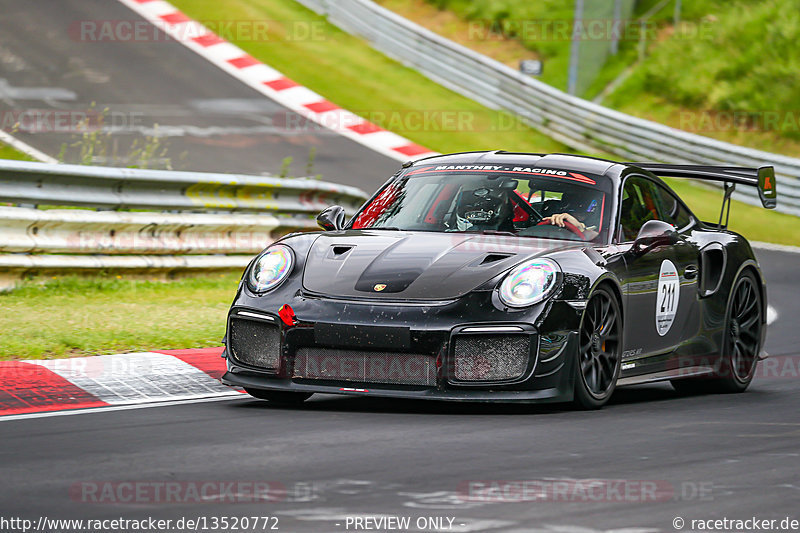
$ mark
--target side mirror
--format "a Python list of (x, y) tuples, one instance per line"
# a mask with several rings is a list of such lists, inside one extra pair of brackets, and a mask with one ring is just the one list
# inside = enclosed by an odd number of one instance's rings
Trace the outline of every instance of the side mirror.
[(328, 231), (341, 230), (345, 224), (345, 211), (343, 207), (337, 205), (329, 207), (322, 211), (316, 218), (317, 223), (323, 230)]
[(671, 245), (677, 243), (678, 239), (678, 235), (674, 227), (670, 224), (666, 222), (658, 220), (649, 220), (641, 228), (634, 243), (634, 250), (638, 253), (644, 253), (655, 247), (665, 245)]

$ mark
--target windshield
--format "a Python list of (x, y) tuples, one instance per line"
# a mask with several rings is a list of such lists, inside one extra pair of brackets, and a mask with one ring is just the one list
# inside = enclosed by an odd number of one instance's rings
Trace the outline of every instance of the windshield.
[(500, 233), (542, 238), (593, 241), (601, 239), (609, 223), (610, 210), (607, 206), (606, 192), (597, 185), (601, 178), (567, 171), (508, 165), (439, 165), (412, 169), (388, 185), (357, 215), (352, 224), (352, 229), (394, 229), (416, 231)]

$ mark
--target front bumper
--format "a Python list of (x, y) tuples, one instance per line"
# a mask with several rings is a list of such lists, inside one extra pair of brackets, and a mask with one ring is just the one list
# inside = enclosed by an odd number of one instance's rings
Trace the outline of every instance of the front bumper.
[[(226, 353), (228, 371), (222, 378), (223, 383), (231, 386), (265, 390), (478, 402), (559, 402), (572, 400), (575, 353), (577, 349), (577, 326), (581, 316), (564, 302), (548, 302), (522, 313), (503, 313), (480, 301), (491, 296), (473, 293), (462, 300), (428, 305), (399, 303), (395, 305), (296, 296), (289, 301), (299, 321), (293, 325), (284, 324), (277, 312), (281, 302), (258, 300), (241, 292), (229, 313)], [(258, 341), (258, 328), (271, 328), (272, 362), (255, 364), (237, 352), (236, 342), (244, 335), (231, 327), (247, 320), (246, 337)], [(504, 345), (525, 352), (510, 364), (504, 357)], [(473, 351), (465, 352), (463, 346), (470, 346)]]

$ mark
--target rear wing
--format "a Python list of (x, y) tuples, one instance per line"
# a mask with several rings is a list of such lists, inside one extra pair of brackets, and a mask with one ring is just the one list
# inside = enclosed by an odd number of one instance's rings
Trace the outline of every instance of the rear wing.
[(755, 168), (724, 166), (682, 165), (651, 163), (627, 163), (663, 177), (690, 178), (724, 183), (725, 189), (719, 227), (727, 227), (728, 217), (726, 216), (725, 225), (722, 224), (723, 213), (725, 213), (727, 202), (727, 209), (728, 215), (730, 210), (730, 198), (737, 184), (747, 186), (756, 187), (763, 207), (769, 209), (775, 208), (777, 204), (777, 192), (774, 168), (770, 166)]

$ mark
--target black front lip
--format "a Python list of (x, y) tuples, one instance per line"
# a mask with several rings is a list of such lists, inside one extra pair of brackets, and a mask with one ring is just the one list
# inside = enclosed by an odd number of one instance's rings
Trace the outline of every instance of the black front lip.
[[(265, 390), (346, 395), (412, 399), (472, 402), (511, 402), (534, 403), (564, 402), (572, 399), (571, 385), (560, 383), (554, 387), (535, 390), (488, 390), (484, 389), (450, 390), (403, 388), (389, 388), (389, 386), (348, 382), (327, 385), (318, 383), (311, 384), (294, 382), (289, 379), (276, 379), (249, 373), (239, 373), (227, 372), (222, 378), (222, 383), (230, 386)], [(345, 389), (363, 389), (363, 391), (351, 390)]]

